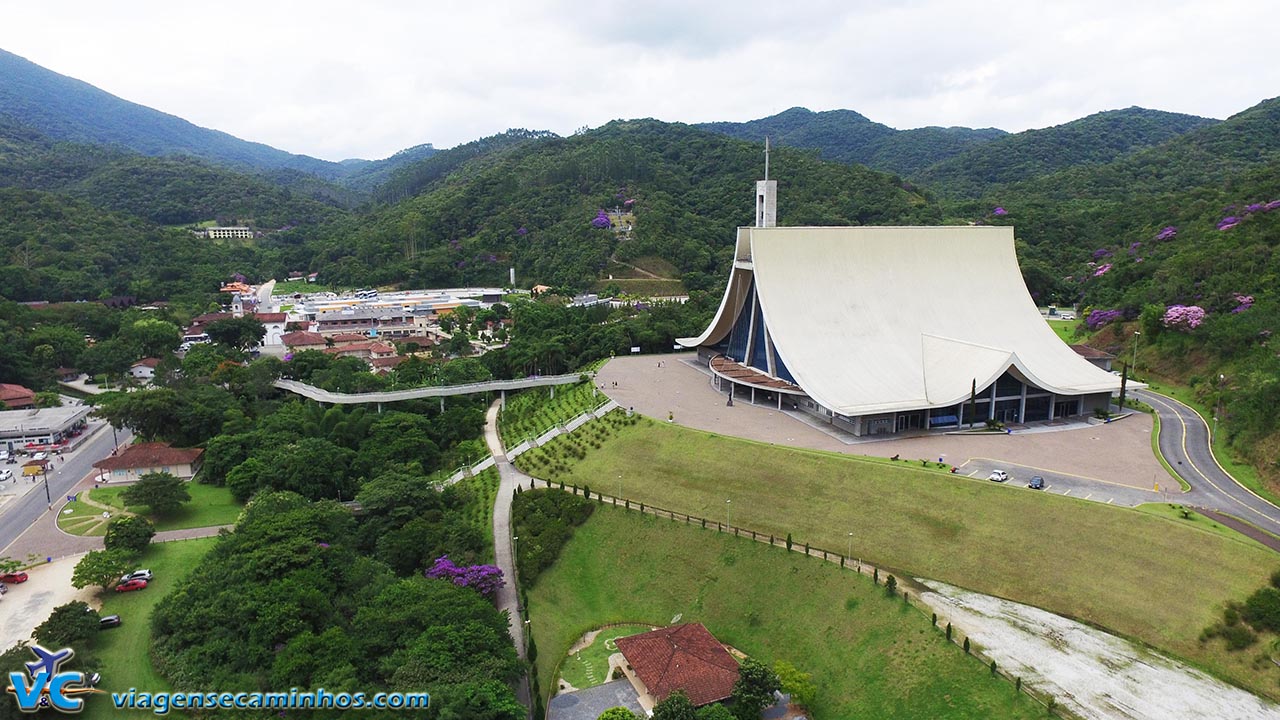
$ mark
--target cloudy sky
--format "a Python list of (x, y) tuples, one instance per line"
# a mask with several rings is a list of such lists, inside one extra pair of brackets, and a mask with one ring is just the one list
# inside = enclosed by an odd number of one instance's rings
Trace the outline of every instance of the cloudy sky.
[(653, 117), (669, 121), (750, 120), (800, 105), (814, 110), (849, 109), (899, 129), (931, 125), (997, 127), (1011, 131), (1050, 126), (1108, 109), (1137, 106), (1223, 118), (1280, 93), (1280, 67), (1274, 47), (1277, 19), (1264, 0), (955, 1), (951, 0), (665, 0), (625, 3), (582, 0), (318, 0), (70, 2), (0, 0), (0, 48), (133, 101), (248, 139), (327, 159), (378, 158), (426, 141), (441, 149), (517, 126), (568, 134), (618, 118)]

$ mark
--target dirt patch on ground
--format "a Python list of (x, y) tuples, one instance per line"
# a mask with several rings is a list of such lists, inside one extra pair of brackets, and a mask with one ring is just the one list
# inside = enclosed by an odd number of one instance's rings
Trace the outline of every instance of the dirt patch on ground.
[(47, 619), (55, 607), (77, 600), (82, 600), (95, 607), (99, 607), (94, 586), (79, 591), (70, 584), (74, 568), (81, 556), (77, 555), (41, 565), (28, 570), (29, 578), (27, 582), (8, 586), (8, 591), (0, 600), (0, 651), (7, 649), (21, 641), (30, 641), (33, 629)]
[(1280, 707), (1216, 679), (1200, 671), (1096, 629), (1033, 607), (971, 592), (933, 581), (918, 581), (932, 589), (919, 597), (962, 630), (987, 658), (994, 659), (1009, 675), (1021, 677), (1027, 686), (1049, 694), (1070, 711), (1085, 718), (1140, 720), (1165, 720), (1214, 718), (1218, 720), (1274, 720), (1280, 717)]

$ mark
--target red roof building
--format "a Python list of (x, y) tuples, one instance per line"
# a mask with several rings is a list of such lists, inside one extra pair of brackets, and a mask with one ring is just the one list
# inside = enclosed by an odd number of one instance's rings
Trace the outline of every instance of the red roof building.
[(319, 333), (307, 331), (294, 331), (296, 332), (285, 333), (281, 338), (282, 344), (292, 349), (316, 349), (326, 347), (327, 345), (326, 339)]
[(248, 315), (256, 319), (263, 324), (274, 323), (285, 323), (287, 320), (287, 314), (282, 312), (278, 313), (248, 313)]
[(21, 385), (0, 383), (0, 403), (3, 403), (6, 409), (22, 409), (35, 407), (35, 392)]
[(649, 706), (646, 699), (656, 705), (677, 690), (683, 690), (695, 707), (728, 699), (739, 676), (739, 664), (704, 626), (698, 623), (687, 623), (615, 640), (616, 645), (630, 667), (627, 673), (641, 696), (641, 704)]
[(99, 469), (109, 481), (135, 481), (145, 474), (161, 472), (166, 472), (181, 478), (191, 478), (198, 469), (204, 451), (198, 448), (186, 449), (170, 447), (167, 443), (150, 442), (131, 445), (121, 452), (94, 463), (93, 467)]

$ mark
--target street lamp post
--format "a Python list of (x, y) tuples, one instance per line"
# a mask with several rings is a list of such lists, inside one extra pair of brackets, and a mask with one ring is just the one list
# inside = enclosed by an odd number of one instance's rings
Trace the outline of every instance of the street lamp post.
[(618, 498), (621, 499), (622, 497), (623, 486), (622, 483), (623, 479), (621, 473), (618, 476)]
[(44, 468), (42, 472), (44, 483), (44, 487), (46, 494), (48, 510), (52, 508), (52, 504), (51, 495), (49, 488), (47, 476), (47, 468)]
[(1217, 434), (1216, 430), (1219, 416), (1221, 413), (1221, 400), (1222, 386), (1225, 380), (1225, 375), (1220, 373), (1217, 389), (1215, 407), (1213, 419), (1213, 426), (1210, 441), (1211, 446), (1216, 440)]
[(1132, 358), (1130, 366), (1132, 368), (1136, 367), (1136, 355), (1142, 332), (1134, 330), (1134, 345), (1132, 351)]
[(848, 536), (848, 548), (847, 552), (846, 557), (851, 557), (852, 541), (854, 533), (849, 531)]
[(726, 527), (731, 527), (730, 517), (731, 503), (731, 499), (726, 499)]

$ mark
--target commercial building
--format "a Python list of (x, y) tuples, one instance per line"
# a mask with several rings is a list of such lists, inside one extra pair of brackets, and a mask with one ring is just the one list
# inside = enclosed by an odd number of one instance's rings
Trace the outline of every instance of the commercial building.
[(62, 448), (81, 435), (87, 426), (87, 417), (93, 409), (89, 406), (76, 405), (51, 408), (0, 411), (0, 448), (12, 453), (23, 452), (34, 452)]
[(757, 225), (738, 229), (733, 268), (717, 315), (701, 335), (677, 341), (696, 349), (722, 391), (734, 397), (808, 412), (858, 436), (985, 424), (989, 420), (1010, 423), (1050, 421), (1107, 407), (1121, 380), (1084, 359), (1062, 342), (1045, 322), (1025, 286), (1015, 257), (1013, 228), (982, 226), (897, 227), (776, 227), (775, 181), (762, 181), (757, 188)]

